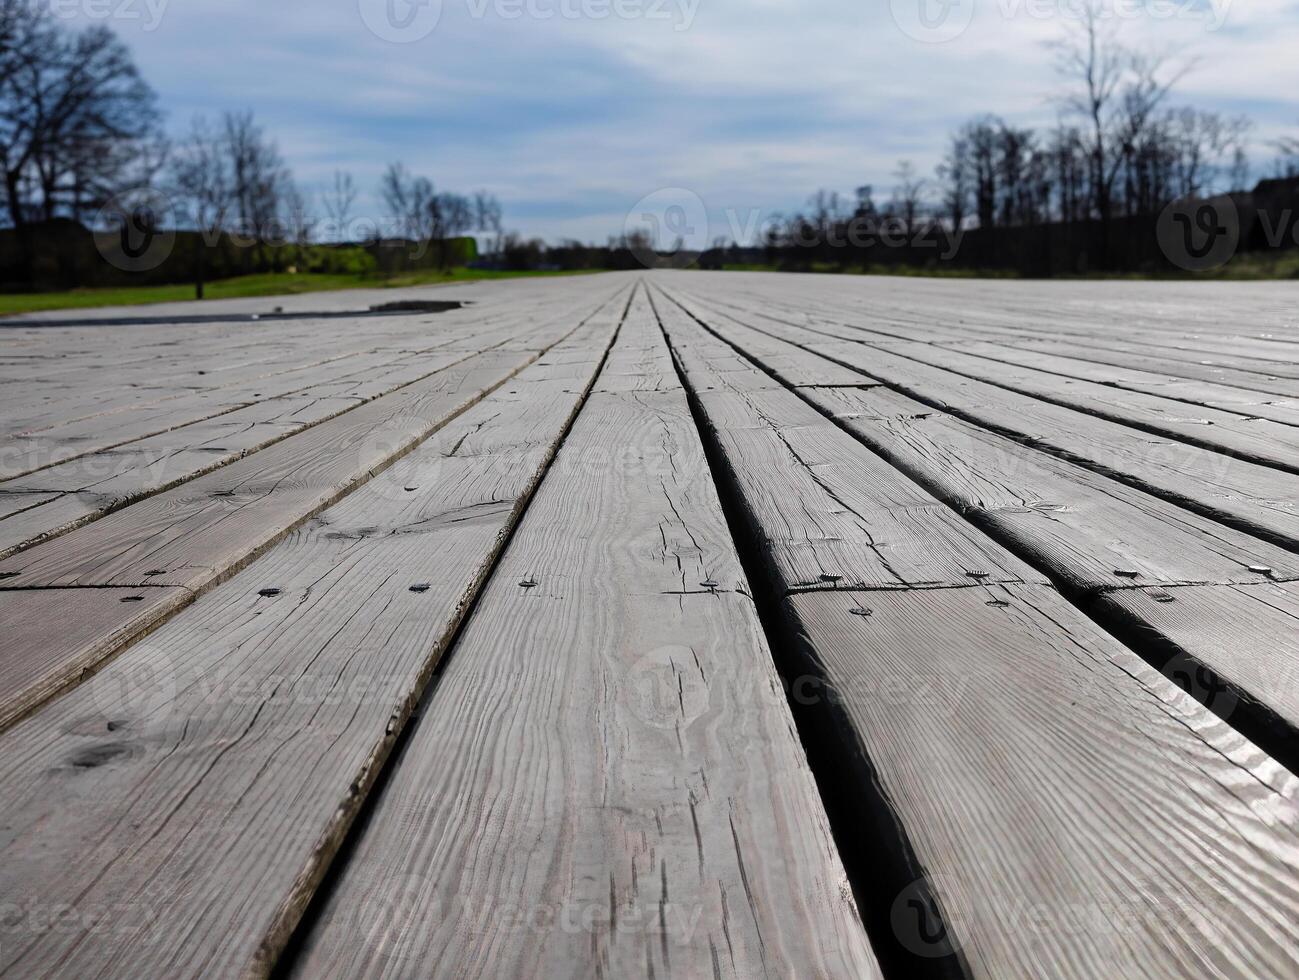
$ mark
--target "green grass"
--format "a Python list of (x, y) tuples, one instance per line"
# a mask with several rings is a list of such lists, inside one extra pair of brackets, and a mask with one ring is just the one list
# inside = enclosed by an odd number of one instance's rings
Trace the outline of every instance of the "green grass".
[[(274, 296), (358, 288), (395, 288), (526, 277), (584, 274), (587, 270), (568, 272), (508, 272), (461, 268), (445, 271), (427, 270), (386, 277), (312, 273), (251, 275), (210, 282), (205, 286), (205, 297), (209, 299)], [(0, 294), (0, 316), (41, 311), (146, 304), (193, 300), (195, 293), (193, 284), (168, 285), (97, 289), (80, 289), (58, 292)]]
[(1299, 249), (1292, 248), (1287, 250), (1263, 253), (1242, 253), (1218, 272), (1216, 278), (1235, 279), (1299, 279)]

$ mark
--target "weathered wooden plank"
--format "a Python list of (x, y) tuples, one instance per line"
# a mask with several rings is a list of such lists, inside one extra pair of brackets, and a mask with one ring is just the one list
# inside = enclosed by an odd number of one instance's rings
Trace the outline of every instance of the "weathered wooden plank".
[[(208, 594), (104, 668), (98, 676), (0, 737), (0, 769), (8, 787), (0, 806), (0, 894), (20, 898), (20, 923), (0, 949), (0, 973), (17, 975), (136, 976), (232, 976), (269, 973), (384, 765), (453, 634), (586, 393), (622, 311), (617, 305), (568, 341), (586, 361), (571, 361), (567, 378), (532, 377), (528, 368), (384, 473), (297, 530), (250, 567)], [(37, 913), (56, 906), (67, 913), (55, 923)], [(111, 915), (111, 929), (96, 928), (98, 909)]]
[[(883, 387), (867, 389), (803, 389), (806, 397), (872, 448), (961, 513), (1053, 577), (1084, 593), (1141, 584), (1265, 583), (1274, 577), (1299, 578), (1299, 559), (1290, 552), (1071, 463), (960, 420)], [(1250, 571), (1263, 565), (1267, 573)]]
[[(1220, 710), (1225, 698), (1213, 696), (1218, 689), (1229, 690), (1234, 723), (1289, 764), (1299, 756), (1288, 747), (1299, 742), (1299, 686), (1277, 682), (1286, 676), (1284, 626), (1294, 625), (1275, 616), (1225, 616), (1232, 625), (1230, 655), (1225, 655), (1219, 629), (1165, 631), (1168, 622), (1204, 622), (1236, 594), (1230, 589), (1186, 589), (1181, 586), (1257, 586), (1299, 578), (1299, 564), (1291, 552), (1222, 526), (1148, 494), (947, 415), (884, 387), (801, 388), (803, 396), (920, 484), (1016, 554), (1050, 576), (1111, 630), (1127, 635), (1141, 654), (1212, 709)], [(814, 364), (805, 364), (796, 377), (816, 373)], [(768, 348), (779, 352), (780, 341), (766, 337)], [(742, 348), (765, 365), (765, 355)], [(1108, 595), (1138, 588), (1136, 595)]]
[(1207, 585), (1173, 589), (1145, 588), (1116, 591), (1095, 597), (1092, 615), (1141, 632), (1163, 655), (1162, 671), (1200, 701), (1257, 741), (1266, 742), (1293, 772), (1299, 764), (1299, 589), (1293, 582), (1268, 585)]
[[(343, 385), (333, 382), (308, 388), (292, 396), (269, 398), (254, 404), (150, 437), (133, 440), (109, 451), (88, 453), (2, 484), (0, 488), (11, 490), (53, 490), (77, 495), (49, 508), (49, 522), (38, 520), (45, 512), (24, 514), (25, 537), (19, 537), (0, 520), (0, 556), (6, 557), (30, 545), (100, 517), (107, 512), (212, 471), (286, 437), (358, 407), (368, 401), (424, 379), (469, 357), (472, 353), (452, 352), (411, 364), (398, 371), (373, 371), (371, 376)], [(72, 518), (74, 501), (83, 506)]]
[[(890, 955), (923, 963), (945, 954), (960, 958), (968, 975), (994, 977), (1221, 974), (1234, 976), (1293, 971), (1299, 963), (1299, 781), (1103, 631), (1048, 586), (1032, 583), (858, 590), (822, 589), (787, 592), (781, 516), (753, 504), (765, 496), (766, 460), (740, 459), (721, 434), (742, 420), (715, 413), (702, 390), (695, 397), (730, 472), (741, 521), (759, 544), (763, 587), (782, 616), (787, 681), (801, 686), (824, 764), (834, 767), (838, 802), (860, 825), (893, 839), (891, 857), (854, 860), (873, 874), (866, 919), (892, 926)], [(668, 335), (702, 345), (701, 328), (664, 314)], [(1169, 901), (1204, 913), (1187, 923), (1165, 919)], [(1033, 921), (1058, 925), (1041, 931), (1016, 927), (1015, 909), (1033, 909)], [(768, 420), (754, 410), (750, 427), (771, 424), (771, 392), (763, 392)], [(1080, 908), (1100, 921), (1096, 928), (1076, 928)], [(933, 536), (931, 550), (963, 548)], [(710, 379), (685, 367), (688, 385)], [(865, 521), (856, 536), (868, 542), (873, 528)]]
[(946, 327), (962, 330), (1038, 330), (1048, 324), (1052, 335), (1072, 335), (1092, 340), (1129, 339), (1136, 334), (1155, 345), (1179, 344), (1191, 348), (1248, 353), (1294, 363), (1299, 352), (1292, 335), (1290, 284), (1132, 283), (965, 281), (841, 277), (692, 274), (688, 276), (660, 273), (678, 291), (691, 291), (734, 306), (796, 314), (799, 322), (806, 318), (845, 323), (845, 312), (902, 328)]
[[(465, 356), (511, 338), (524, 324), (521, 316), (511, 324), (489, 328), (485, 323), (428, 341), (407, 352), (365, 351), (265, 377), (225, 384), (196, 386), (160, 397), (138, 398), (124, 406), (63, 418), (42, 426), (27, 425), (5, 436), (5, 453), (0, 465), (0, 475), (9, 480), (29, 474), (44, 473), (47, 468), (94, 452), (112, 449), (162, 433), (183, 432), (186, 427), (248, 408), (269, 399), (310, 393), (367, 396), (362, 386), (373, 385), (375, 395), (421, 378)], [(114, 392), (132, 392), (124, 380), (119, 380)], [(470, 328), (476, 336), (466, 350)]]
[(847, 326), (823, 325), (807, 328), (825, 336), (859, 343), (875, 351), (875, 338), (883, 334), (890, 340), (888, 350), (906, 358), (1056, 405), (1079, 410), (1090, 415), (1188, 443), (1293, 472), (1299, 471), (1299, 428), (1267, 419), (1247, 419), (1240, 414), (1133, 391), (1121, 391), (1101, 383), (1060, 377), (1038, 370), (977, 357), (959, 350), (913, 340), (872, 327), (859, 320)]
[[(781, 326), (780, 335), (798, 345), (892, 387), (932, 407), (1061, 457), (1283, 546), (1299, 549), (1299, 507), (1295, 500), (1293, 475), (1201, 448), (1138, 432), (1128, 427), (1001, 388), (901, 356), (880, 347), (830, 339), (807, 328)], [(719, 315), (708, 318), (709, 327), (727, 339), (744, 345), (753, 328)], [(853, 395), (849, 391), (841, 394), (845, 409), (851, 411)]]
[[(437, 689), (297, 964), (297, 976), (489, 977), (506, 976), (872, 977), (878, 975), (751, 601), (738, 591), (745, 584), (693, 422), (680, 389), (593, 393), (459, 640)], [(643, 305), (628, 321), (629, 341), (653, 335)], [(592, 471), (590, 463), (613, 450), (620, 456)], [(653, 364), (646, 378), (658, 384), (664, 375)]]
[(1229, 385), (1217, 380), (1186, 379), (1162, 372), (1096, 363), (1051, 352), (1029, 350), (975, 341), (958, 344), (936, 344), (1003, 364), (1020, 366), (1069, 379), (1093, 382), (1122, 390), (1151, 394), (1203, 407), (1215, 408), (1243, 416), (1266, 419), (1292, 426), (1299, 424), (1299, 403), (1272, 393)]
[(973, 977), (1284, 976), (1299, 970), (1299, 789), (1291, 775), (1136, 657), (1093, 628), (1046, 587), (1010, 585), (976, 589), (795, 595), (786, 602), (801, 669), (824, 685), (824, 737), (837, 743), (841, 782), (862, 788), (861, 820), (899, 821), (919, 864), (916, 883), (902, 882), (880, 901), (904, 948), (924, 958), (957, 949)]
[[(141, 339), (140, 328), (117, 327), (90, 335), (96, 358), (79, 368), (65, 367), (56, 372), (26, 372), (32, 398), (6, 414), (6, 432), (31, 444), (25, 456), (39, 455), (47, 464), (65, 455), (106, 447), (108, 434), (121, 439), (164, 431), (261, 398), (292, 393), (333, 378), (348, 378), (382, 363), (397, 363), (479, 340), (468, 352), (490, 345), (488, 335), (509, 336), (541, 314), (558, 315), (582, 302), (583, 289), (565, 295), (523, 302), (493, 302), (484, 307), (436, 317), (406, 316), (354, 321), (345, 319), (293, 321), (268, 324), (187, 324), (172, 329), (162, 328), (167, 340), (156, 339), (157, 326), (145, 330), (144, 357), (127, 338)], [(78, 444), (93, 438), (101, 440), (89, 446)]]
[(107, 502), (93, 494), (73, 493), (41, 494), (17, 493), (2, 495), (4, 499), (34, 497), (41, 498), (41, 503), (35, 507), (16, 509), (0, 521), (0, 554), (7, 556), (84, 523), (88, 519), (105, 511)]
[[(0, 691), (4, 692), (0, 724), (11, 724), (37, 705), (47, 701), (71, 685), (81, 682), (104, 658), (164, 616), (186, 605), (192, 597), (187, 590), (177, 587), (149, 588), (41, 589), (10, 591), (0, 596), (0, 634), (5, 640), (0, 662)], [(32, 628), (35, 623), (58, 629), (58, 644), (49, 643), (42, 630)]]
[[(334, 499), (428, 435), (532, 360), (528, 355), (491, 353), (472, 357), (419, 383), (300, 433), (209, 474), (121, 510), (76, 531), (0, 562), (0, 574), (15, 573), (7, 584), (16, 587), (135, 585), (149, 582), (197, 587), (296, 522)], [(164, 574), (147, 576), (154, 569)]]
[[(1198, 379), (1294, 397), (1299, 394), (1299, 371), (1293, 364), (1299, 357), (1299, 344), (1252, 340), (1237, 336), (1218, 341), (1192, 334), (1183, 339), (1166, 339), (1129, 315), (1118, 329), (1102, 329), (1098, 324), (1074, 324), (1053, 303), (1036, 315), (1022, 316), (1004, 306), (986, 308), (976, 303), (969, 303), (946, 317), (927, 304), (923, 316), (897, 317), (871, 304), (852, 305), (854, 312), (872, 314), (880, 324), (914, 339), (951, 344), (990, 342), (1004, 348), (1064, 354), (1068, 357), (1178, 377)], [(816, 309), (816, 317), (846, 326), (842, 315), (826, 304), (824, 290), (811, 297), (801, 296), (796, 306), (788, 302), (768, 305), (767, 310), (785, 317), (801, 317)], [(737, 312), (744, 309), (717, 297), (716, 301)], [(1135, 333), (1141, 334), (1141, 343), (1126, 342)]]
[(0, 520), (16, 515), (52, 500), (60, 495), (56, 492), (23, 491), (25, 492), (0, 492)]
[[(533, 352), (483, 354), (282, 441), (216, 471), (145, 500), (0, 562), (0, 608), (20, 588), (176, 585), (196, 595), (242, 567), (300, 523), (359, 486), (521, 370), (578, 327), (570, 323), (561, 328), (543, 328), (534, 342), (542, 346)], [(76, 650), (64, 639), (57, 621), (27, 621), (24, 642), (44, 646), (50, 663), (75, 661)], [(0, 698), (0, 729), (31, 709), (49, 682), (43, 679), (39, 688), (8, 690)]]
[(770, 554), (781, 591), (827, 588), (891, 588), (965, 586), (980, 581), (1046, 581), (986, 538), (913, 482), (768, 376), (763, 391), (731, 391), (706, 367), (741, 355), (703, 331), (670, 303), (655, 305), (676, 350), (678, 342), (697, 353), (695, 361), (681, 361), (733, 482), (744, 486), (743, 504), (760, 530), (759, 544)]
[(1011, 346), (1017, 350), (1051, 353), (1086, 362), (1131, 368), (1181, 378), (1213, 382), (1289, 398), (1299, 398), (1299, 368), (1281, 363), (1208, 352), (1125, 342), (1110, 338), (1089, 345), (1056, 337), (1017, 334), (1013, 339), (997, 339), (998, 346)]

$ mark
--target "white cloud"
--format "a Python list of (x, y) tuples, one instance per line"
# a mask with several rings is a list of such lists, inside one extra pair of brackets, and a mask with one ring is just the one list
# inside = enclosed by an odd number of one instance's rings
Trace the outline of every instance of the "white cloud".
[[(947, 43), (918, 42), (898, 27), (890, 7), (922, 0), (817, 0), (697, 0), (662, 0), (663, 20), (647, 16), (655, 0), (444, 0), (437, 28), (416, 44), (388, 44), (365, 28), (356, 0), (190, 0), (165, 6), (156, 30), (110, 21), (132, 45), (178, 128), (193, 111), (251, 107), (273, 132), (304, 183), (324, 183), (336, 165), (351, 169), (371, 187), (386, 161), (399, 158), (445, 187), (494, 189), (524, 233), (601, 239), (621, 227), (620, 213), (658, 186), (689, 186), (716, 209), (797, 206), (820, 185), (846, 192), (865, 182), (887, 188), (896, 159), (907, 156), (929, 171), (955, 123), (989, 110), (1024, 124), (1050, 124), (1056, 111), (1048, 97), (1059, 87), (1045, 43), (1065, 30), (1069, 0), (951, 0), (972, 5), (969, 27)], [(1201, 60), (1179, 88), (1180, 100), (1226, 111), (1249, 111), (1258, 119), (1260, 142), (1299, 128), (1299, 20), (1293, 0), (1128, 0), (1146, 7), (1117, 24), (1127, 42)], [(632, 2), (643, 4), (637, 17), (574, 18), (561, 11)], [(546, 19), (509, 16), (512, 3), (558, 11)]]

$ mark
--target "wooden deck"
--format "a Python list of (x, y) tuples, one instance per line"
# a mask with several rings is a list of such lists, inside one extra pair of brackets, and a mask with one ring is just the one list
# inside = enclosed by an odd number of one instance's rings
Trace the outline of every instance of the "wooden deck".
[(491, 283), (422, 292), (466, 304), (444, 312), (360, 313), (393, 293), (187, 304), (0, 322), (0, 977), (1086, 977), (1283, 977), (1299, 975), (1299, 417), (1299, 289), (1289, 284), (1026, 283), (657, 272)]

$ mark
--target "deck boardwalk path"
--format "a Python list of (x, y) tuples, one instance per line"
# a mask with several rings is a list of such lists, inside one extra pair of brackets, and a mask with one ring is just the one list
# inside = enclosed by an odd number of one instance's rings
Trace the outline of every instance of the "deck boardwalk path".
[[(472, 308), (435, 315), (409, 315), (296, 321), (267, 328), (250, 323), (157, 325), (112, 327), (121, 350), (106, 351), (96, 342), (92, 359), (57, 356), (61, 343), (89, 332), (75, 328), (42, 328), (52, 334), (43, 346), (62, 368), (56, 370), (36, 364), (26, 365), (23, 378), (5, 385), (3, 436), (10, 445), (0, 463), (0, 474), (13, 478), (32, 468), (171, 429), (334, 379), (343, 379), (380, 363), (394, 363), (482, 336), (488, 330), (516, 333), (538, 314), (555, 314), (582, 301), (583, 288), (564, 295), (495, 300), (482, 309)], [(7, 333), (0, 329), (0, 350)]]
[[(1171, 622), (1206, 622), (1222, 609), (1215, 587), (1224, 587), (1227, 601), (1263, 592), (1283, 602), (1299, 591), (1299, 559), (1293, 553), (1191, 513), (1168, 502), (931, 408), (860, 374), (848, 385), (844, 367), (777, 339), (719, 318), (704, 316), (709, 329), (799, 391), (803, 398), (995, 539), (1053, 579), (1073, 600), (1115, 631), (1139, 630), (1140, 652), (1202, 700), (1241, 724), (1240, 708), (1253, 713), (1244, 723), (1254, 738), (1266, 736), (1269, 748), (1292, 764), (1299, 756), (1299, 683), (1277, 683), (1299, 657), (1299, 636), (1285, 614), (1230, 618), (1231, 630), (1164, 629)], [(828, 388), (810, 384), (819, 373), (835, 383)], [(1122, 592), (1144, 588), (1141, 596), (1122, 596)], [(1272, 586), (1266, 591), (1234, 586)]]
[[(207, 595), (84, 684), (0, 738), (0, 771), (7, 787), (0, 809), (0, 894), (23, 897), (24, 908), (68, 908), (79, 928), (54, 928), (39, 916), (0, 947), (0, 975), (177, 976), (264, 974), (271, 969), (387, 758), (444, 650), (591, 383), (626, 303), (610, 303), (593, 321), (548, 353), (562, 364), (537, 363), (469, 410), (380, 477), (308, 522), (250, 567)], [(112, 928), (94, 931), (92, 910), (112, 909)], [(273, 582), (276, 595), (259, 594)]]
[[(0, 556), (7, 556), (44, 539), (75, 528), (129, 502), (194, 478), (304, 429), (344, 413), (378, 397), (423, 380), (483, 350), (505, 346), (516, 336), (520, 324), (481, 333), (475, 344), (440, 345), (438, 350), (393, 363), (390, 358), (349, 370), (349, 376), (320, 382), (284, 395), (270, 392), (263, 400), (166, 431), (115, 445), (112, 449), (90, 452), (0, 484), (0, 502), (13, 493), (56, 492), (60, 495), (0, 523)], [(106, 424), (101, 420), (93, 419), (84, 424)]]
[(1104, 419), (1291, 472), (1299, 474), (1299, 427), (1266, 419), (1251, 419), (1242, 414), (1204, 405), (1194, 405), (1137, 391), (1121, 390), (1093, 381), (1073, 379), (976, 356), (956, 347), (941, 347), (857, 324), (842, 326), (823, 325), (813, 328), (824, 335), (872, 346), (882, 339), (893, 354), (1016, 393)]
[(480, 350), (509, 344), (519, 332), (549, 316), (577, 313), (584, 302), (580, 294), (563, 303), (506, 305), (467, 324), (454, 318), (434, 322), (433, 340), (416, 333), (430, 318), (404, 319), (401, 331), (369, 336), (370, 348), (281, 374), (137, 407), (146, 417), (132, 420), (128, 410), (65, 421), (60, 427), (24, 435), (3, 448), (0, 469), (12, 475), (29, 470), (25, 475), (0, 482), (0, 503), (13, 494), (55, 491), (59, 494), (7, 520), (0, 514), (0, 558), (93, 519), (133, 499), (155, 493), (234, 460), (269, 443), (428, 376)]
[[(918, 541), (901, 550), (930, 564), (921, 586), (842, 590), (837, 581), (819, 589), (791, 589), (782, 558), (788, 528), (780, 513), (764, 505), (772, 484), (804, 467), (841, 500), (858, 472), (882, 511), (901, 493), (875, 483), (874, 469), (886, 465), (843, 431), (822, 458), (790, 460), (787, 452), (736, 452), (735, 435), (765, 429), (782, 435), (831, 424), (791, 392), (758, 391), (745, 418), (732, 394), (718, 410), (715, 377), (683, 360), (686, 378), (726, 467), (744, 518), (767, 563), (767, 588), (783, 609), (791, 672), (820, 678), (829, 695), (814, 721), (835, 769), (835, 786), (859, 820), (876, 834), (898, 833), (900, 854), (877, 879), (876, 921), (892, 922), (898, 946), (925, 959), (924, 933), (908, 930), (895, 909), (918, 897), (913, 879), (926, 881), (970, 976), (993, 977), (1211, 974), (1246, 977), (1299, 970), (1299, 781), (1031, 576), (1000, 584), (992, 565), (976, 581), (952, 571), (967, 543), (918, 526)], [(670, 303), (657, 304), (673, 347), (721, 345)], [(865, 510), (856, 536), (863, 548), (878, 547), (876, 512)], [(1067, 926), (1078, 909), (1097, 909), (1102, 924), (1082, 929)], [(1045, 930), (1017, 928), (1013, 910), (1028, 907)], [(783, 498), (803, 502), (806, 494), (792, 481)], [(842, 581), (868, 578), (847, 566)], [(1179, 919), (1169, 908), (1200, 910)], [(696, 349), (692, 364), (706, 364), (708, 356)], [(884, 535), (886, 559), (896, 542)]]
[[(121, 637), (145, 632), (186, 600), (242, 567), (298, 524), (359, 485), (531, 363), (576, 328), (574, 319), (536, 328), (526, 336), (526, 349), (475, 354), (443, 371), (295, 435), (218, 470), (151, 497), (0, 562), (0, 610), (16, 590), (138, 587), (144, 601), (123, 603), (112, 634)], [(102, 643), (74, 642), (56, 620), (28, 621), (18, 638), (18, 646), (45, 652), (39, 662), (17, 662), (7, 651), (3, 654), (5, 675), (21, 682), (0, 694), (0, 729), (18, 719), (114, 652)], [(180, 587), (182, 593), (160, 591), (160, 587)]]
[[(439, 315), (332, 316), (394, 298), (385, 291), (168, 306), (0, 327), (0, 976), (516, 976), (1065, 978), (1299, 976), (1299, 475), (1299, 349), (1293, 284), (996, 282), (658, 271), (460, 286), (418, 294), (473, 302)], [(278, 305), (306, 319), (230, 320)]]
[[(880, 318), (879, 327), (888, 333), (939, 345), (953, 345), (960, 349), (979, 349), (995, 356), (1004, 356), (1007, 352), (1057, 354), (1077, 363), (1080, 371), (1102, 364), (1171, 378), (1211, 382), (1292, 399), (1299, 396), (1299, 343), (1256, 342), (1234, 337), (1229, 345), (1202, 339), (1187, 339), (1179, 346), (1147, 335), (1140, 344), (1128, 342), (1132, 332), (1071, 331), (1055, 317), (1015, 327), (990, 322), (987, 314), (976, 308), (961, 311), (960, 320)], [(849, 309), (813, 301), (791, 306), (786, 302), (767, 306), (768, 311), (784, 316), (809, 316), (847, 327), (853, 315), (871, 317), (871, 308)], [(1057, 370), (1072, 376), (1072, 365), (1057, 363)], [(1242, 354), (1242, 350), (1253, 351), (1253, 356)]]
[[(1296, 478), (1288, 473), (1192, 445), (1160, 438), (1124, 425), (1044, 401), (898, 355), (889, 348), (840, 339), (794, 324), (765, 323), (753, 315), (733, 322), (785, 340), (866, 375), (934, 408), (1046, 451), (1293, 550), (1299, 550), (1299, 504), (1296, 500)], [(725, 329), (724, 320), (709, 320), (717, 329)], [(699, 303), (698, 309), (716, 309), (708, 303)], [(687, 296), (698, 303), (696, 293)]]
[(298, 976), (551, 977), (878, 977), (780, 688), (720, 507), (698, 437), (656, 324), (643, 297), (632, 310), (612, 357), (469, 622), (406, 751), (298, 964)]

